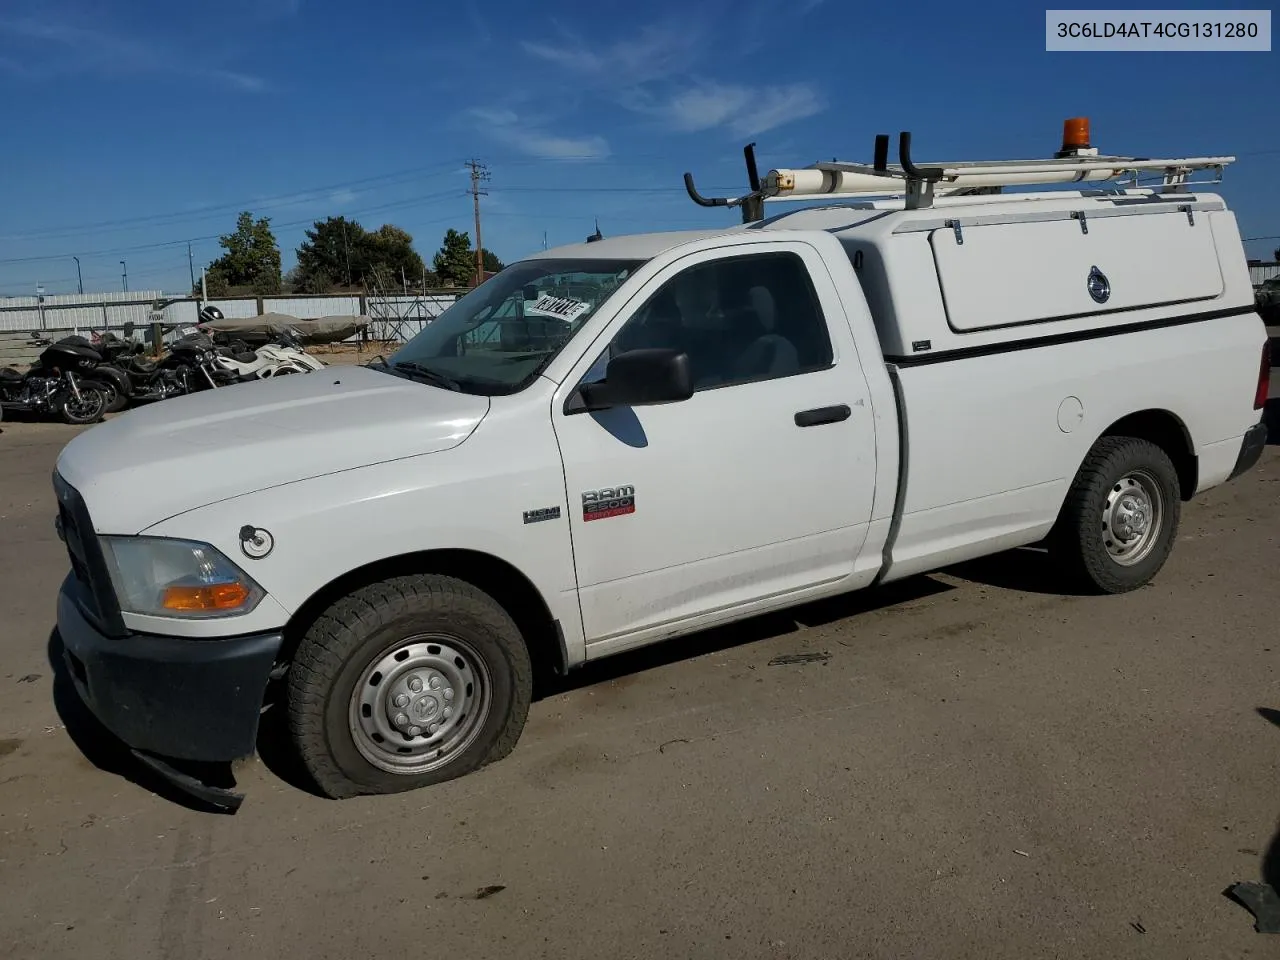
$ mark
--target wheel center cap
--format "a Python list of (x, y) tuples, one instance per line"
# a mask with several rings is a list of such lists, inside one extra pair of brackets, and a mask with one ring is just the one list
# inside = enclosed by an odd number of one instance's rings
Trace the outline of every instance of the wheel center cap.
[(435, 716), (440, 710), (440, 705), (438, 700), (433, 696), (422, 696), (412, 703), (412, 709), (415, 717), (421, 720), (428, 720)]

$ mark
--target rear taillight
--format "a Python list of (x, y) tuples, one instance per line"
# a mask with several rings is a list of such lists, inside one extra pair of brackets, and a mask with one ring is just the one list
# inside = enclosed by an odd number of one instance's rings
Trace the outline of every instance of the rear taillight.
[(1261, 364), (1255, 397), (1254, 410), (1261, 410), (1265, 408), (1268, 397), (1271, 368), (1270, 341), (1268, 340), (1263, 346)]

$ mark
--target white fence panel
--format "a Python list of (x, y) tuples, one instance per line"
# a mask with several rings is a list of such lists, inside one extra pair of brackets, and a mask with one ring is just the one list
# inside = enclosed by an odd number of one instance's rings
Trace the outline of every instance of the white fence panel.
[(1280, 276), (1280, 263), (1264, 263), (1262, 264), (1253, 264), (1249, 265), (1250, 278), (1252, 285), (1256, 287), (1267, 281)]
[(278, 297), (264, 298), (263, 309), (265, 313), (276, 312), (303, 319), (314, 319), (325, 316), (358, 316), (361, 311), (361, 299), (359, 295), (350, 296), (298, 297)]

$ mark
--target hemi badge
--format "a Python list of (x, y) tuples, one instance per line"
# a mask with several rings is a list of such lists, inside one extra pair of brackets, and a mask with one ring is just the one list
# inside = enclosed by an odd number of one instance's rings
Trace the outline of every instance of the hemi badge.
[(561, 516), (561, 508), (558, 506), (553, 506), (524, 511), (523, 516), (523, 523), (528, 524), (557, 519)]

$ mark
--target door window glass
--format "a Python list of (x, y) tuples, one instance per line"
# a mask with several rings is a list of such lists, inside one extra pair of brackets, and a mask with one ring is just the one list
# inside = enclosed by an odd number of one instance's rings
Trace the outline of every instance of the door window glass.
[(802, 259), (794, 253), (768, 253), (725, 258), (700, 264), (681, 271), (655, 292), (626, 323), (585, 379), (590, 383), (603, 378), (609, 357), (638, 348), (675, 348), (688, 353), (696, 390), (784, 377), (824, 369), (833, 363), (833, 350), (815, 290)]

